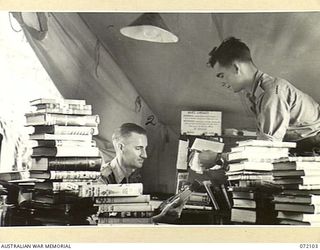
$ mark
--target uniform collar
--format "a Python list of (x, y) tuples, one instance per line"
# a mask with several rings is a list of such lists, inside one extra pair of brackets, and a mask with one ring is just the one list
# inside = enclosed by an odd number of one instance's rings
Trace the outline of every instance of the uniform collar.
[(124, 167), (123, 167), (120, 165), (117, 157), (115, 157), (110, 163), (110, 165), (114, 174), (115, 178), (117, 183), (120, 183), (124, 180), (122, 179), (126, 179), (128, 180), (127, 172)]
[(257, 70), (254, 76), (254, 78), (251, 91), (251, 96), (253, 97), (257, 97), (259, 96), (261, 91), (263, 91), (263, 90), (261, 85), (264, 73), (262, 71), (258, 70)]

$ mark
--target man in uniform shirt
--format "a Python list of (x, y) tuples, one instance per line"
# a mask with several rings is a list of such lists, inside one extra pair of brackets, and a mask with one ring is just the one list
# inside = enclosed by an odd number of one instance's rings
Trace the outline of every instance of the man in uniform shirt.
[(112, 139), (116, 154), (116, 157), (111, 161), (102, 166), (101, 171), (101, 178), (105, 183), (109, 184), (124, 183), (141, 182), (141, 178), (136, 170), (142, 168), (144, 161), (147, 157), (146, 149), (148, 144), (146, 130), (138, 125), (133, 123), (124, 123), (118, 128), (113, 132)]
[(246, 44), (238, 39), (232, 37), (223, 41), (219, 47), (215, 47), (210, 53), (209, 64), (216, 72), (216, 76), (221, 82), (224, 87), (231, 88), (235, 93), (244, 91), (252, 104), (252, 110), (256, 117), (256, 123), (258, 139), (276, 141), (297, 141), (296, 153), (311, 152), (320, 148), (320, 106), (308, 95), (299, 90), (286, 80), (270, 76), (257, 68), (253, 62), (249, 49)]

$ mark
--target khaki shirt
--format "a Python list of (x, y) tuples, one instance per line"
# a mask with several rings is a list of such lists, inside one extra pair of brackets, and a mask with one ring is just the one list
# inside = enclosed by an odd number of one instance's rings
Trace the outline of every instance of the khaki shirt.
[(137, 170), (130, 175), (128, 177), (125, 170), (118, 162), (117, 158), (114, 158), (112, 161), (107, 163), (101, 167), (101, 176), (100, 181), (101, 181), (107, 184), (129, 183), (134, 183), (141, 182), (141, 178), (140, 174)]
[(252, 109), (256, 116), (257, 130), (258, 139), (276, 141), (276, 140), (280, 141), (284, 139), (288, 141), (294, 141), (316, 135), (320, 130), (320, 107), (318, 103), (313, 100), (310, 96), (304, 93), (285, 80), (280, 78), (274, 78), (260, 71), (257, 71), (251, 92), (248, 96), (253, 105)]

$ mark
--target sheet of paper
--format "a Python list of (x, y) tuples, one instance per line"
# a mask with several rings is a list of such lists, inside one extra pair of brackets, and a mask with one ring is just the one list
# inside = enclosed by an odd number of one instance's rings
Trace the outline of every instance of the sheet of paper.
[(179, 140), (178, 151), (177, 157), (176, 168), (179, 170), (187, 170), (187, 166), (188, 166), (187, 162), (188, 158), (188, 149), (189, 141)]

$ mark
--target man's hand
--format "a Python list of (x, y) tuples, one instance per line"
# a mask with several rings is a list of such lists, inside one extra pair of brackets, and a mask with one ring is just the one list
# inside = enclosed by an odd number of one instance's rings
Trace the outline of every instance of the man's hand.
[(155, 222), (170, 222), (174, 221), (179, 218), (180, 218), (183, 208), (186, 202), (186, 201), (181, 200), (180, 197), (178, 197), (173, 200), (165, 205), (164, 207), (158, 215), (152, 217), (154, 223)]
[(219, 158), (219, 153), (211, 151), (212, 150), (205, 150), (199, 153), (199, 162), (201, 167), (206, 169), (209, 168), (214, 167), (212, 166), (216, 165), (217, 161)]

